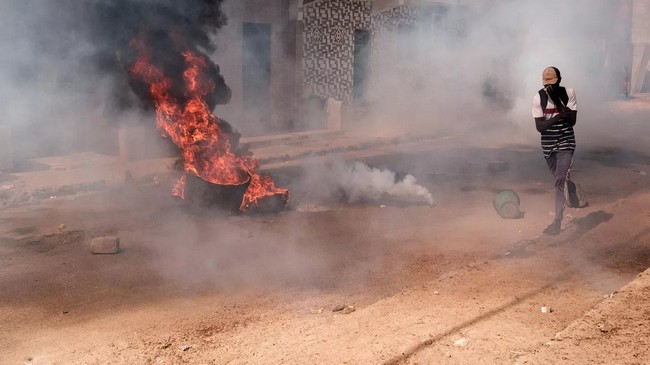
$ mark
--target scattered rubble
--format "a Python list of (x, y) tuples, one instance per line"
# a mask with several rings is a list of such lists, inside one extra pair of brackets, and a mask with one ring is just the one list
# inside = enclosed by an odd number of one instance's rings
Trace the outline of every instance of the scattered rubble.
[(604, 323), (601, 323), (597, 325), (597, 327), (601, 332), (606, 333), (611, 331), (612, 329), (613, 328), (609, 325)]
[(337, 312), (339, 312), (343, 314), (349, 314), (355, 311), (356, 309), (354, 306), (350, 305), (338, 305), (334, 307), (332, 311), (336, 313)]
[(345, 307), (345, 305), (338, 305), (333, 308), (332, 312), (337, 312), (342, 311)]
[(454, 342), (454, 346), (460, 347), (464, 347), (468, 345), (469, 341), (468, 339), (464, 338), (460, 338)]
[(100, 237), (97, 237), (91, 240), (90, 244), (91, 252), (94, 254), (115, 254), (119, 252), (120, 246), (120, 242), (119, 237), (113, 236), (104, 236)]
[(321, 307), (315, 310), (313, 309), (310, 310), (310, 314), (322, 314), (324, 309), (325, 308)]

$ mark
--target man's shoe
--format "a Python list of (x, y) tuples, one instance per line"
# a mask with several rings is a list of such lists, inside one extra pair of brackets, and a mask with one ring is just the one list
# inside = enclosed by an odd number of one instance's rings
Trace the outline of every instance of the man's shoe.
[(549, 235), (556, 235), (560, 233), (561, 227), (561, 221), (559, 220), (554, 220), (543, 232), (544, 234)]

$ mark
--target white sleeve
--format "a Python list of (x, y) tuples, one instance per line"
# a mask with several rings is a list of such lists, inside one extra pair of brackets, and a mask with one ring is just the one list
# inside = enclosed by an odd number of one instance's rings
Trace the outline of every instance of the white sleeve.
[(539, 93), (536, 93), (533, 98), (532, 110), (532, 114), (533, 118), (542, 118), (544, 117), (544, 113), (541, 107), (541, 102), (540, 98)]
[(567, 107), (571, 109), (573, 111), (577, 111), (577, 103), (576, 99), (575, 92), (573, 89), (567, 88), (567, 94), (568, 98)]

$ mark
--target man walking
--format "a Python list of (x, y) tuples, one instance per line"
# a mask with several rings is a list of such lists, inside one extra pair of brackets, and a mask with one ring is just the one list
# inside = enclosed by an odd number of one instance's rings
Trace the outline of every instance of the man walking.
[(544, 70), (542, 75), (543, 87), (533, 98), (532, 114), (536, 125), (536, 129), (540, 132), (542, 149), (548, 166), (555, 179), (555, 216), (553, 222), (544, 230), (544, 234), (556, 235), (560, 232), (564, 209), (567, 202), (567, 184), (570, 178), (570, 171), (573, 160), (573, 155), (576, 145), (573, 127), (576, 123), (577, 111), (577, 105), (574, 89), (560, 87), (561, 77), (560, 71), (554, 67), (549, 67)]

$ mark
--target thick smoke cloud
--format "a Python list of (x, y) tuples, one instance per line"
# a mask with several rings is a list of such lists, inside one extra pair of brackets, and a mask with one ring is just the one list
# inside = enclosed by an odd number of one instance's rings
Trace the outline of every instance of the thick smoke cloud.
[(424, 21), (373, 34), (373, 57), (377, 62), (373, 69), (368, 97), (371, 105), (368, 121), (386, 128), (402, 128), (408, 126), (426, 131), (468, 129), (478, 136), (496, 126), (511, 125), (530, 126), (532, 118), (530, 114), (532, 96), (541, 86), (541, 71), (552, 64), (562, 71), (564, 85), (576, 88), (580, 103), (592, 105), (619, 97), (623, 92), (625, 68), (630, 59), (629, 18), (622, 1), (554, 0), (544, 1), (522, 0), (473, 2), (471, 6), (431, 4), (430, 11), (417, 13)]
[[(177, 100), (183, 100), (184, 86), (183, 72), (186, 66), (182, 53), (186, 49), (196, 53), (202, 51), (213, 52), (214, 48), (210, 36), (226, 24), (226, 18), (221, 12), (220, 7), (223, 0), (197, 0), (183, 1), (161, 0), (141, 0), (139, 1), (97, 1), (87, 5), (89, 14), (88, 18), (90, 22), (85, 30), (94, 44), (99, 47), (92, 60), (101, 71), (117, 75), (127, 73), (129, 68), (134, 64), (136, 56), (131, 43), (135, 38), (142, 39), (151, 51), (152, 63), (162, 69), (171, 79)], [(219, 67), (205, 55), (208, 67), (204, 74), (215, 82), (216, 86), (213, 93), (207, 97), (208, 104), (212, 109), (218, 104), (226, 104), (230, 99), (230, 91), (220, 73)], [(131, 86), (142, 102), (149, 105), (148, 85), (129, 79)], [(79, 1), (68, 0), (74, 4)]]
[(387, 169), (374, 168), (357, 161), (346, 161), (341, 158), (333, 158), (328, 160), (312, 159), (305, 161), (303, 175), (291, 188), (293, 195), (299, 206), (315, 204), (337, 204), (341, 202), (354, 203), (395, 203), (433, 205), (434, 200), (430, 192), (423, 186), (417, 184), (415, 177), (409, 174), (405, 176), (399, 176), (394, 172)]
[(146, 86), (130, 77), (129, 70), (135, 60), (135, 53), (129, 43), (137, 36), (152, 49), (152, 62), (170, 75), (176, 96), (182, 103), (184, 86), (182, 71), (185, 65), (181, 52), (187, 50), (203, 55), (209, 68), (204, 72), (215, 82), (214, 92), (206, 98), (210, 108), (229, 102), (231, 93), (217, 65), (206, 56), (216, 50), (211, 38), (227, 21), (221, 10), (222, 0), (189, 0), (185, 1), (157, 0), (64, 0), (53, 2), (30, 0), (7, 0), (0, 2), (0, 96), (4, 102), (0, 105), (0, 123), (12, 126), (15, 155), (17, 160), (43, 155), (64, 154), (86, 149), (101, 150), (103, 144), (116, 143), (105, 136), (92, 137), (100, 127), (127, 119), (153, 123), (151, 119), (134, 116), (133, 111), (151, 110), (151, 103)]

